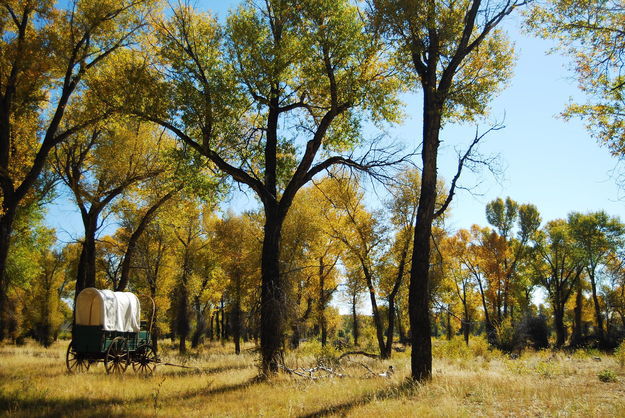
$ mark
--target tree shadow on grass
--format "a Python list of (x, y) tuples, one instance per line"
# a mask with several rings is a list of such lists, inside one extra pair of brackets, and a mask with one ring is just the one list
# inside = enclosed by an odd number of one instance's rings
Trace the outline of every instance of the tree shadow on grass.
[(163, 401), (170, 400), (188, 400), (197, 397), (206, 397), (228, 393), (246, 389), (261, 382), (255, 377), (238, 383), (214, 387), (206, 387), (198, 388), (182, 392), (172, 393), (162, 398)]
[(146, 407), (155, 404), (176, 400), (188, 400), (195, 397), (204, 397), (217, 395), (245, 389), (260, 382), (256, 377), (239, 383), (215, 387), (206, 387), (180, 392), (171, 393), (161, 397), (152, 393), (146, 396), (142, 396), (130, 399), (113, 398), (107, 399), (95, 399), (87, 397), (79, 397), (68, 399), (49, 399), (45, 391), (20, 396), (14, 393), (0, 392), (0, 415), (20, 416), (29, 417), (35, 416), (58, 417), (70, 415), (75, 416), (107, 416), (124, 415), (124, 406), (140, 403), (146, 403)]
[(232, 365), (215, 367), (199, 368), (176, 368), (176, 366), (169, 366), (164, 364), (158, 366), (159, 371), (158, 376), (180, 376), (203, 375), (210, 375), (222, 373), (230, 371), (250, 369), (253, 369), (253, 365)]
[(300, 415), (300, 418), (309, 418), (322, 417), (334, 415), (344, 415), (356, 408), (375, 401), (390, 399), (396, 399), (415, 394), (421, 384), (413, 382), (408, 379), (400, 383), (385, 387), (379, 390), (367, 393), (360, 397), (323, 408), (319, 410)]
[(10, 416), (19, 416), (30, 417), (35, 416), (58, 417), (67, 416), (68, 414), (82, 416), (113, 416), (119, 413), (119, 408), (116, 413), (114, 408), (125, 404), (125, 400), (116, 398), (103, 400), (93, 399), (85, 397), (66, 399), (47, 399), (44, 397), (30, 397), (26, 399), (17, 399), (4, 393), (0, 393), (0, 416), (6, 413)]

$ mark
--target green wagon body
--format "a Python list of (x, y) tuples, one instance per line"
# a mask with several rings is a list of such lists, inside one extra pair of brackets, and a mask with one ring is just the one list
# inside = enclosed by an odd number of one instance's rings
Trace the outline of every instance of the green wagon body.
[(109, 331), (103, 330), (101, 326), (74, 325), (73, 339), (74, 347), (77, 352), (92, 356), (103, 355), (105, 354), (114, 338), (119, 337), (125, 338), (128, 347), (128, 351), (132, 353), (136, 351), (139, 346), (151, 345), (150, 332), (142, 330), (138, 332), (129, 332)]

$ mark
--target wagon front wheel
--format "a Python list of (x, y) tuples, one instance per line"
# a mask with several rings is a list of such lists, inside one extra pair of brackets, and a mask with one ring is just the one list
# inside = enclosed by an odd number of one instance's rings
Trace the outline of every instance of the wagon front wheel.
[(87, 371), (90, 366), (90, 362), (81, 354), (76, 351), (73, 344), (73, 341), (71, 341), (68, 347), (66, 355), (66, 364), (67, 368), (70, 373), (83, 373)]
[(155, 352), (152, 347), (148, 345), (144, 345), (137, 349), (136, 358), (132, 364), (134, 372), (144, 375), (149, 375), (153, 373), (156, 367), (158, 360)]
[(107, 374), (121, 374), (125, 372), (129, 364), (129, 354), (126, 339), (122, 337), (115, 337), (107, 349), (105, 357), (104, 364)]

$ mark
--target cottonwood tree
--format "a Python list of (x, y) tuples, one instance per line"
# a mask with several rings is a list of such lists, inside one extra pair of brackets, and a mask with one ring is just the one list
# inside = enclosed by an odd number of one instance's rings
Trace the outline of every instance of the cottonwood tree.
[(441, 128), (444, 123), (456, 120), (471, 120), (485, 112), (490, 97), (501, 88), (510, 75), (512, 60), (512, 48), (503, 34), (495, 29), (507, 15), (520, 5), (525, 4), (525, 0), (511, 0), (488, 2), (477, 0), (464, 0), (457, 2), (406, 0), (399, 1), (383, 0), (370, 0), (371, 10), (376, 25), (397, 49), (398, 62), (410, 83), (422, 93), (423, 125), (421, 143), (422, 173), (410, 279), (409, 306), (412, 341), (411, 367), (413, 379), (419, 381), (431, 378), (432, 365), (429, 290), (430, 251), (433, 220), (445, 211), (455, 194), (459, 177), (464, 165), (476, 161), (470, 157), (480, 139), (478, 135), (459, 160), (458, 170), (451, 183), (446, 203), (439, 210), (435, 209), (437, 194), (437, 170)]
[(137, 96), (117, 105), (129, 112), (160, 124), (175, 134), (179, 139), (205, 157), (216, 170), (253, 190), (262, 203), (265, 219), (261, 267), (262, 275), (260, 335), (261, 339), (262, 373), (266, 375), (278, 372), (285, 328), (285, 286), (279, 263), (282, 225), (297, 192), (317, 174), (335, 164), (343, 164), (362, 169), (370, 169), (390, 164), (389, 159), (375, 158), (370, 162), (343, 154), (360, 141), (360, 121), (368, 114), (379, 120), (397, 120), (396, 82), (391, 76), (379, 43), (368, 33), (357, 8), (345, 0), (303, 1), (295, 3), (279, 0), (269, 0), (261, 4), (248, 1), (230, 16), (226, 26), (222, 27), (209, 15), (197, 13), (185, 5), (173, 10), (169, 18), (155, 22), (155, 50), (147, 52), (158, 59), (157, 65), (120, 66), (111, 78), (135, 91)]
[(330, 235), (344, 246), (345, 250), (343, 261), (346, 266), (352, 273), (357, 269), (365, 284), (368, 292), (377, 342), (381, 357), (386, 354), (386, 345), (384, 337), (384, 323), (379, 304), (380, 282), (382, 273), (384, 252), (387, 239), (387, 227), (383, 224), (381, 214), (368, 211), (364, 203), (364, 193), (361, 188), (357, 177), (342, 176), (326, 180), (323, 192), (335, 210), (336, 214), (334, 219), (328, 219), (327, 223), (331, 229)]
[(570, 226), (565, 220), (559, 219), (547, 223), (534, 237), (534, 261), (535, 274), (538, 281), (545, 289), (553, 311), (556, 334), (556, 346), (560, 347), (566, 342), (566, 331), (564, 319), (566, 305), (584, 270), (584, 264), (582, 256), (573, 239)]
[(79, 208), (84, 230), (81, 255), (78, 264), (76, 282), (76, 296), (84, 288), (96, 286), (96, 233), (101, 226), (101, 217), (114, 201), (132, 186), (137, 186), (142, 182), (162, 174), (167, 168), (162, 156), (169, 145), (152, 124), (122, 120), (117, 123), (110, 121), (104, 126), (100, 126), (78, 133), (57, 146), (52, 163), (55, 170), (72, 193), (76, 204)]
[(624, 241), (625, 227), (617, 218), (611, 217), (602, 211), (587, 214), (571, 213), (568, 218), (570, 233), (579, 251), (583, 267), (590, 282), (595, 315), (597, 335), (601, 343), (605, 343), (604, 320), (598, 294), (599, 286), (599, 277), (610, 255), (623, 245)]
[(327, 344), (329, 323), (327, 313), (330, 300), (338, 288), (338, 265), (342, 250), (339, 241), (332, 236), (332, 230), (329, 220), (338, 217), (337, 211), (326, 198), (323, 189), (327, 179), (323, 179), (320, 183), (316, 183), (300, 191), (295, 199), (284, 224), (282, 265), (284, 266), (284, 274), (288, 278), (290, 307), (294, 315), (291, 322), (293, 333), (291, 340), (293, 346), (297, 346), (306, 322), (313, 323), (313, 332), (319, 335), (322, 347)]
[(462, 307), (461, 328), (465, 342), (468, 346), (473, 323), (476, 316), (476, 307), (478, 303), (479, 293), (477, 290), (477, 283), (474, 277), (474, 273), (471, 268), (476, 269), (468, 253), (471, 239), (469, 231), (462, 229), (452, 236), (445, 237), (441, 244), (441, 250), (447, 256), (445, 257), (446, 285), (447, 291), (460, 301)]
[(584, 120), (590, 132), (615, 155), (622, 157), (625, 150), (625, 30), (625, 6), (621, 0), (558, 0), (547, 2), (538, 2), (528, 16), (527, 25), (541, 37), (558, 40), (560, 50), (572, 58), (580, 89), (587, 95), (588, 101), (583, 104), (575, 103), (568, 106), (564, 113), (565, 117), (580, 117)]
[(540, 225), (541, 220), (537, 208), (530, 204), (520, 204), (508, 197), (505, 201), (499, 198), (488, 203), (486, 207), (486, 217), (488, 221), (496, 230), (486, 238), (484, 247), (485, 253), (492, 260), (490, 272), (492, 280), (491, 287), (496, 288), (496, 300), (495, 311), (499, 324), (507, 317), (513, 318), (513, 310), (515, 303), (518, 303), (514, 290), (519, 288), (518, 284), (521, 280), (518, 273), (520, 268), (530, 251), (528, 244)]
[(254, 290), (260, 287), (259, 279), (260, 257), (261, 242), (258, 238), (259, 232), (249, 216), (244, 215), (238, 216), (228, 215), (214, 223), (214, 237), (215, 247), (210, 249), (216, 252), (219, 258), (219, 266), (223, 272), (226, 280), (225, 296), (229, 303), (232, 317), (232, 333), (236, 354), (240, 354), (240, 341), (243, 335), (244, 325), (250, 321), (245, 321), (245, 316), (249, 314), (256, 301), (257, 292)]
[[(58, 7), (53, 2), (38, 0), (12, 0), (3, 2), (0, 6), (0, 99), (0, 189), (2, 193), (2, 211), (0, 215), (0, 313), (4, 312), (8, 285), (6, 274), (7, 256), (17, 209), (31, 193), (45, 166), (49, 154), (55, 146), (105, 116), (107, 111), (86, 112), (71, 124), (63, 124), (67, 108), (72, 102), (87, 101), (89, 90), (85, 82), (104, 61), (115, 56), (118, 51), (133, 43), (136, 35), (144, 28), (145, 17), (152, 5), (152, 0), (93, 1), (89, 0), (65, 2), (65, 7)], [(0, 340), (4, 338), (5, 323), (0, 321)]]

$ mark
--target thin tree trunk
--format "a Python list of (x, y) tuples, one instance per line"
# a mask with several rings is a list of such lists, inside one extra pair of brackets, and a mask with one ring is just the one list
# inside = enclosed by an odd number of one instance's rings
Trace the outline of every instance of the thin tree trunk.
[(357, 295), (355, 292), (352, 296), (352, 312), (353, 332), (354, 344), (355, 346), (359, 346), (359, 327), (357, 311)]
[(156, 203), (149, 208), (141, 219), (137, 227), (130, 237), (127, 246), (122, 263), (121, 268), (120, 280), (116, 289), (116, 291), (124, 291), (128, 283), (130, 272), (132, 259), (136, 250), (137, 243), (156, 212), (165, 202), (172, 198), (177, 191), (178, 190), (170, 192), (157, 201)]
[(325, 315), (326, 302), (325, 279), (325, 273), (324, 269), (325, 267), (323, 257), (320, 257), (319, 262), (319, 294), (318, 311), (318, 315), (319, 327), (321, 335), (321, 343), (322, 347), (325, 347), (327, 343), (327, 323)]
[(233, 337), (235, 348), (235, 354), (239, 355), (241, 350), (240, 348), (241, 330), (242, 326), (241, 325), (241, 317), (240, 300), (237, 298), (233, 307), (232, 315), (233, 327)]
[(446, 337), (448, 341), (452, 339), (452, 334), (453, 334), (452, 330), (451, 321), (451, 315), (449, 307), (447, 308), (446, 325)]
[(373, 284), (373, 278), (367, 266), (363, 262), (362, 264), (364, 273), (367, 283), (370, 299), (372, 311), (379, 351), (381, 356), (383, 356), (385, 352), (384, 332), (383, 327), (382, 319), (378, 309), (374, 285)]

